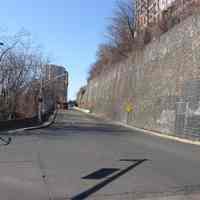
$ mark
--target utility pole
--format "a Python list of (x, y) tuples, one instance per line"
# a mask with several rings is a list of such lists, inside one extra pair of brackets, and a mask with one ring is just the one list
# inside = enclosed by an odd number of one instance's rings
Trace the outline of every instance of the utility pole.
[(40, 88), (39, 92), (38, 107), (38, 118), (39, 122), (42, 122), (42, 109), (43, 95), (43, 86), (42, 82), (43, 82), (41, 78)]
[(41, 70), (40, 85), (39, 91), (38, 106), (38, 119), (41, 124), (42, 120), (42, 109), (43, 95), (43, 66), (42, 64)]
[[(0, 138), (0, 139), (3, 143), (3, 145), (7, 145), (6, 146), (10, 144), (11, 140), (12, 140), (10, 136), (7, 140), (1, 137)], [(4, 46), (4, 43), (2, 42), (0, 42), (0, 46)], [(3, 57), (3, 53), (0, 57), (0, 63)], [(4, 94), (5, 96), (5, 93)]]
[[(0, 57), (0, 63), (3, 57), (3, 54), (1, 54)], [(0, 46), (4, 46), (4, 43), (2, 42), (0, 42)]]

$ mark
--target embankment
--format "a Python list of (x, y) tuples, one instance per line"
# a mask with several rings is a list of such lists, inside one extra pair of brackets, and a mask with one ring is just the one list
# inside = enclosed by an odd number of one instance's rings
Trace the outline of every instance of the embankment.
[[(97, 78), (90, 81), (86, 87), (86, 90), (79, 99), (79, 104), (84, 108), (89, 108), (93, 112), (104, 115), (118, 121), (124, 122), (137, 127), (159, 131), (165, 133), (183, 134), (196, 136), (200, 137), (200, 47), (200, 14), (195, 14), (179, 24), (163, 35), (149, 44), (142, 50), (136, 50), (130, 55), (128, 59), (120, 63), (113, 67), (112, 71), (104, 73)], [(128, 114), (126, 113), (127, 106), (133, 108), (132, 112)]]

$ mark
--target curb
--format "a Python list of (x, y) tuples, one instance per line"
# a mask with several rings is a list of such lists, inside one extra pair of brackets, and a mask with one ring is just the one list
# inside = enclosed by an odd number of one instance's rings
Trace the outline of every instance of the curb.
[(51, 121), (48, 121), (39, 126), (33, 127), (25, 128), (25, 130), (30, 131), (30, 130), (34, 130), (46, 128), (50, 126), (55, 123), (55, 120), (57, 116), (58, 110), (56, 110), (53, 114), (51, 117), (50, 115), (50, 119), (52, 117)]
[[(125, 127), (135, 131), (142, 132), (142, 133), (154, 136), (156, 136), (161, 138), (175, 141), (187, 144), (191, 144), (193, 145), (200, 146), (200, 141), (191, 140), (183, 138), (182, 138), (175, 136), (169, 135), (165, 133), (162, 133), (164, 134), (155, 131), (149, 130), (144, 129), (128, 125), (121, 122), (115, 121), (105, 118), (105, 119), (110, 121), (111, 123)], [(78, 107), (74, 108), (75, 110), (88, 114), (88, 115), (100, 118), (102, 118), (102, 116), (100, 116), (94, 113), (92, 113), (88, 110), (80, 108), (76, 108)]]
[(83, 112), (87, 114), (91, 114), (91, 115), (93, 114), (89, 111), (91, 110), (86, 109), (83, 109), (78, 107), (73, 107), (73, 109), (78, 111)]
[(51, 121), (44, 122), (43, 124), (37, 126), (24, 128), (17, 129), (8, 131), (5, 131), (1, 133), (0, 134), (5, 134), (3, 135), (7, 134), (9, 135), (19, 133), (26, 131), (28, 131), (40, 129), (46, 128), (50, 126), (54, 123), (57, 116), (58, 110), (56, 110), (50, 118), (52, 117)]

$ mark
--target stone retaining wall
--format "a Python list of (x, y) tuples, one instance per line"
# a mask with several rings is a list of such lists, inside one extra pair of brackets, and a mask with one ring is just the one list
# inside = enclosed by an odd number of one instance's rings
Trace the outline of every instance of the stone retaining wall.
[[(122, 122), (138, 127), (159, 131), (165, 133), (188, 134), (200, 136), (200, 125), (199, 121), (200, 117), (200, 14), (195, 14), (179, 24), (156, 40), (153, 41), (142, 50), (138, 50), (131, 54), (128, 59), (116, 65), (112, 71), (103, 74), (97, 78), (90, 81), (87, 86), (85, 91), (79, 103), (82, 107), (91, 109), (92, 111)], [(132, 107), (134, 112), (128, 113), (126, 112), (127, 105)]]

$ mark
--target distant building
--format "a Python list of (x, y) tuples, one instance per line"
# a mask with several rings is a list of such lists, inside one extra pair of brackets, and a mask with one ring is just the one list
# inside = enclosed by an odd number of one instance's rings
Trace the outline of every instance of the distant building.
[(64, 67), (55, 65), (47, 65), (44, 67), (43, 76), (43, 80), (41, 84), (41, 79), (35, 80), (30, 83), (30, 87), (26, 88), (22, 88), (21, 94), (17, 97), (16, 102), (17, 102), (17, 106), (16, 113), (17, 111), (17, 116), (21, 118), (28, 118), (33, 117), (38, 115), (39, 103), (40, 89), (42, 84), (42, 111), (44, 113), (49, 111), (55, 108), (56, 104), (58, 104), (60, 108), (64, 108), (65, 103), (67, 102), (68, 88), (68, 73)]
[(26, 87), (21, 89), (21, 92), (19, 96), (17, 96), (16, 101), (16, 112), (17, 118), (30, 118), (34, 117), (38, 115), (38, 99), (40, 86), (40, 82), (39, 80), (35, 80), (30, 83), (30, 87), (26, 88)]
[(165, 14), (168, 14), (167, 11), (170, 11), (170, 14), (173, 15), (179, 15), (179, 13), (184, 12), (184, 9), (187, 9), (190, 5), (198, 3), (199, 0), (136, 0), (136, 5), (135, 3), (136, 9), (136, 24), (137, 28), (144, 28), (152, 24), (154, 24), (158, 23), (159, 20), (162, 20)]
[(45, 69), (45, 76), (44, 80), (45, 80), (47, 84), (44, 84), (51, 87), (54, 87), (50, 89), (53, 89), (54, 93), (54, 100), (62, 107), (67, 102), (68, 96), (68, 81), (69, 83), (68, 77), (68, 73), (65, 68), (66, 67), (51, 64), (50, 65), (46, 65), (44, 71)]
[(82, 87), (81, 87), (78, 92), (77, 95), (76, 102), (77, 100), (78, 106), (81, 106), (79, 107), (83, 106), (84, 102), (84, 96), (86, 92), (86, 86)]

